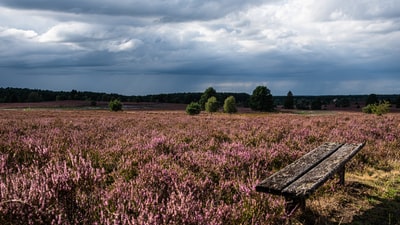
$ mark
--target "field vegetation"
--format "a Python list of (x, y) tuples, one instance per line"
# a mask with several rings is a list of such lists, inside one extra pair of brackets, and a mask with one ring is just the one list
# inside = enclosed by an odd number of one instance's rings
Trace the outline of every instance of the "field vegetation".
[[(2, 110), (0, 117), (0, 224), (282, 224), (286, 223), (305, 224), (400, 224), (397, 213), (400, 205), (400, 114), (389, 113), (382, 116), (362, 113), (344, 113), (338, 112), (315, 114), (261, 113), (240, 114), (204, 113), (194, 116), (187, 115), (184, 111), (126, 111), (121, 112), (80, 110)], [(339, 187), (334, 180), (328, 182), (307, 202), (308, 207), (305, 214), (285, 215), (283, 198), (254, 191), (255, 185), (269, 175), (326, 141), (337, 142), (367, 142), (365, 146), (347, 166), (346, 187)]]

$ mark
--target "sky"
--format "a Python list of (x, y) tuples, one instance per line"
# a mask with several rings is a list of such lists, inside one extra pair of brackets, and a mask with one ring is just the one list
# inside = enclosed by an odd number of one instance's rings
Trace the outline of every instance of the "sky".
[(400, 94), (400, 0), (221, 0), (217, 1), (203, 0), (73, 0), (64, 1), (44, 0), (0, 0), (0, 87), (14, 87), (68, 91), (72, 90), (114, 93), (126, 95), (139, 95), (188, 92), (202, 92), (210, 86), (218, 92), (245, 92), (250, 94), (258, 85), (267, 86), (273, 95), (286, 95), (290, 90), (295, 95), (313, 95)]

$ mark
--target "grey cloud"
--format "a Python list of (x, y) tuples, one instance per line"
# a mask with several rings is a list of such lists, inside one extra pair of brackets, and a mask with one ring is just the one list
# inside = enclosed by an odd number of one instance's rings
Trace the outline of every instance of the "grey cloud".
[(317, 19), (326, 20), (369, 20), (377, 18), (396, 18), (400, 17), (400, 5), (399, 1), (395, 0), (375, 1), (369, 1), (357, 0), (353, 1), (341, 0), (329, 0), (325, 1), (317, 1), (313, 4), (313, 8), (318, 9), (315, 15)]
[(232, 1), (224, 0), (220, 1), (202, 0), (188, 1), (184, 0), (170, 1), (163, 0), (151, 1), (132, 0), (134, 1), (124, 0), (117, 1), (109, 0), (88, 0), (84, 1), (74, 0), (66, 1), (38, 0), (34, 1), (26, 0), (17, 1), (11, 0), (3, 0), (1, 4), (5, 6), (26, 9), (58, 11), (69, 13), (82, 14), (126, 15), (133, 16), (158, 17), (160, 22), (169, 22), (176, 21), (214, 19), (218, 18), (236, 10), (241, 10), (251, 5), (256, 5), (267, 2), (261, 0), (239, 1)]
[[(371, 1), (363, 3), (328, 0), (323, 2), (314, 0), (292, 1), (185, 1), (181, 0), (175, 1), (77, 1), (23, 0), (19, 1), (3, 0), (0, 4), (4, 7), (13, 7), (15, 14), (0, 15), (4, 22), (0, 26), (0, 86), (16, 86), (68, 90), (75, 89), (116, 92), (126, 94), (141, 94), (167, 92), (202, 91), (211, 85), (224, 91), (251, 92), (256, 85), (265, 84), (276, 94), (286, 94), (289, 89), (298, 94), (340, 94), (340, 89), (331, 86), (342, 85), (349, 94), (364, 92), (384, 87), (394, 91), (394, 84), (398, 84), (400, 50), (397, 44), (399, 36), (399, 18), (393, 18), (396, 14), (392, 8), (398, 8), (394, 1), (389, 0), (377, 8), (381, 1)], [(12, 22), (14, 16), (26, 16), (26, 24)], [(44, 24), (30, 24), (30, 17)], [(306, 11), (301, 9), (311, 5)], [(46, 18), (51, 21), (47, 25)]]

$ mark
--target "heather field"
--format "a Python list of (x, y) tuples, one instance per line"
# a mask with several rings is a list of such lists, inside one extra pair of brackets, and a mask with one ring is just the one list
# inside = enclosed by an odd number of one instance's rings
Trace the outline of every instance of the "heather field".
[[(400, 204), (400, 165), (400, 114), (393, 113), (380, 116), (359, 113), (333, 112), (310, 114), (271, 113), (267, 114), (201, 114), (197, 116), (190, 116), (181, 111), (133, 111), (115, 112), (87, 110), (0, 110), (0, 224), (282, 224), (290, 222), (296, 224), (371, 224), (400, 224), (397, 214)], [(283, 198), (256, 192), (254, 186), (263, 179), (319, 145), (326, 141), (337, 142), (367, 142), (365, 146), (348, 165), (346, 187), (337, 186), (335, 180), (329, 181), (307, 202), (308, 206), (305, 214), (285, 215)]]

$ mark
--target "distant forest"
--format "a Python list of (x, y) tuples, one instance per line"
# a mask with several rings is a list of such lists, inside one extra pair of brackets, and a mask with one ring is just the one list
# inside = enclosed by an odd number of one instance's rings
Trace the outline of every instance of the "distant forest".
[[(42, 102), (51, 101), (77, 100), (93, 102), (108, 102), (115, 99), (118, 99), (123, 102), (134, 102), (138, 103), (142, 102), (165, 103), (172, 103), (187, 104), (199, 101), (203, 93), (199, 92), (185, 93), (155, 94), (151, 95), (137, 96), (133, 95), (129, 96), (112, 93), (105, 93), (82, 91), (73, 90), (69, 91), (55, 91), (34, 89), (22, 88), (9, 88), (0, 88), (0, 103)], [(293, 96), (295, 107), (299, 109), (310, 109), (313, 103), (318, 102), (323, 107), (334, 103), (336, 107), (350, 107), (357, 106), (361, 107), (365, 105), (367, 100), (370, 95), (334, 95), (312, 96), (297, 96), (294, 94)], [(217, 96), (218, 101), (223, 102), (228, 96), (234, 96), (236, 100), (237, 105), (243, 107), (248, 107), (250, 95), (246, 93), (233, 93), (217, 92)], [(378, 101), (386, 101), (397, 107), (400, 107), (400, 95), (379, 95), (371, 94), (376, 96)], [(275, 106), (283, 105), (288, 96), (273, 96)]]
[[(76, 100), (100, 102), (108, 102), (112, 100), (117, 99), (123, 102), (138, 102), (171, 103), (188, 104), (195, 101), (199, 101), (203, 93), (179, 93), (161, 94), (138, 96), (133, 95), (129, 96), (112, 93), (105, 93), (82, 91), (73, 90), (68, 92), (64, 91), (55, 91), (34, 89), (22, 88), (0, 88), (0, 103), (11, 103), (34, 102), (57, 101), (72, 100)], [(250, 95), (246, 93), (217, 93), (217, 98), (223, 100), (230, 96), (234, 96), (238, 105), (245, 106), (250, 98)]]

